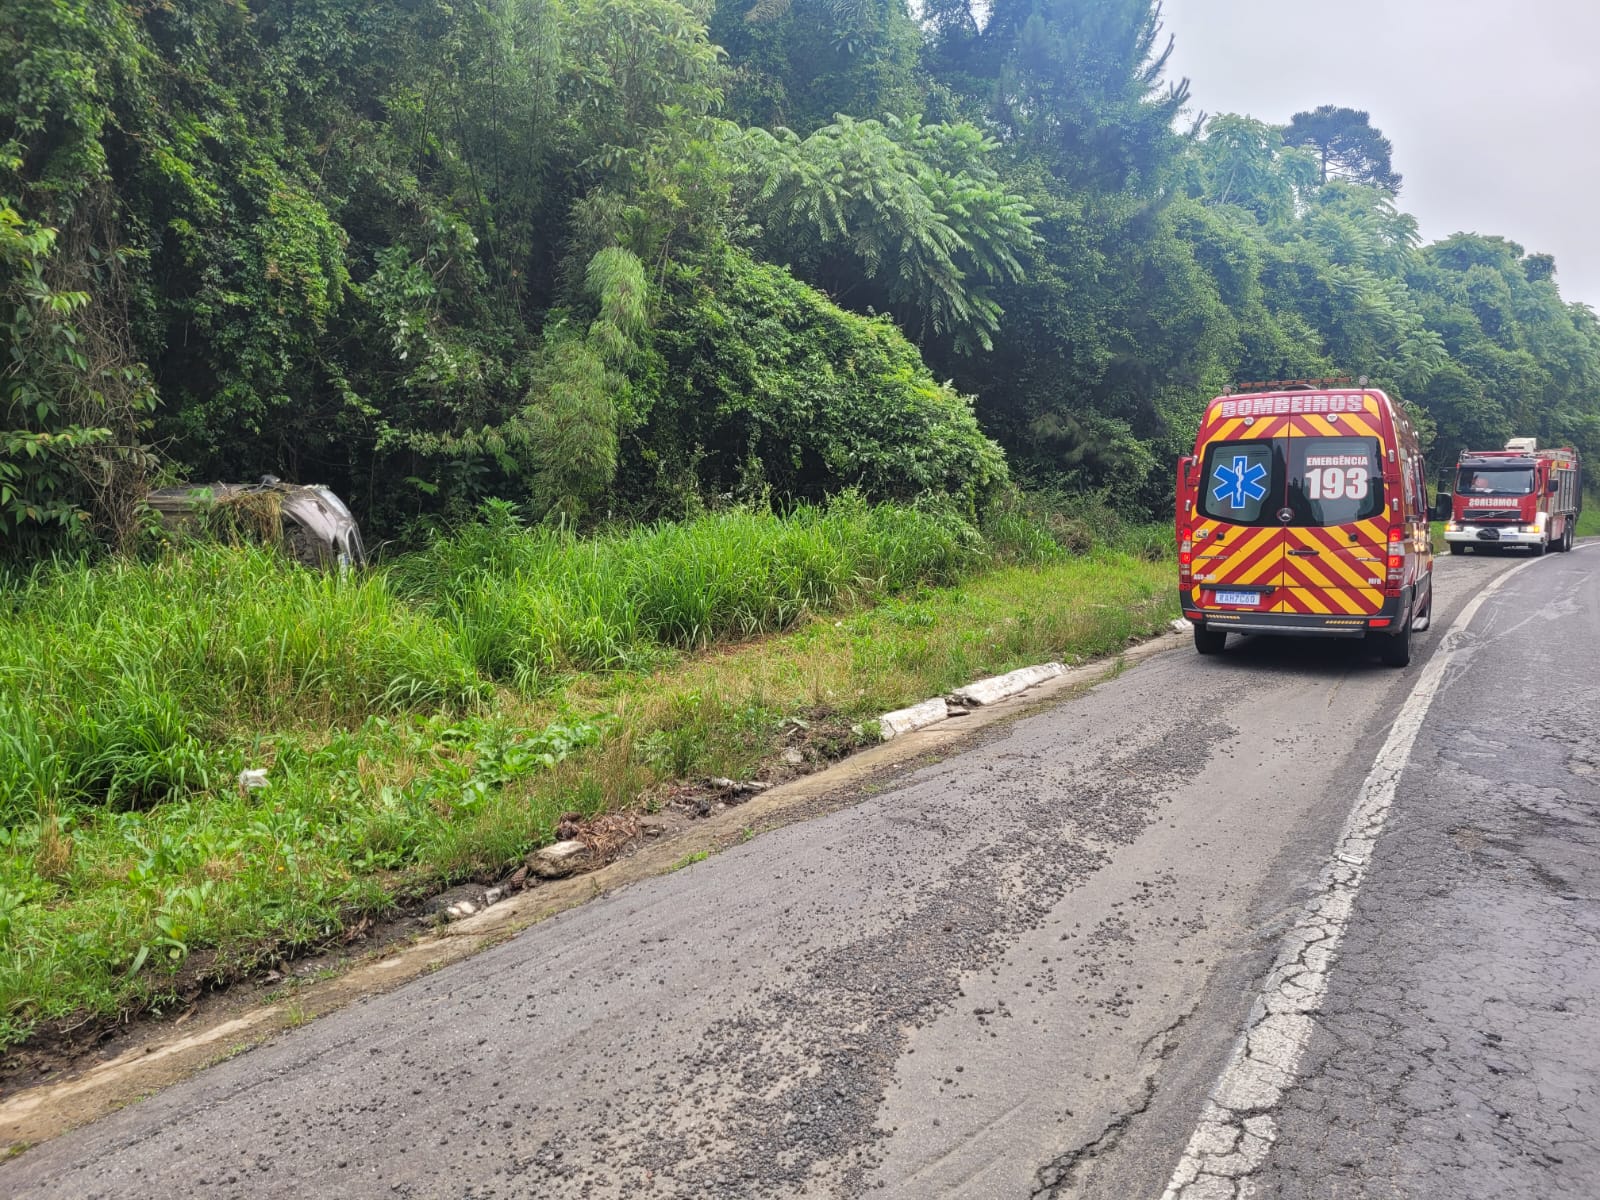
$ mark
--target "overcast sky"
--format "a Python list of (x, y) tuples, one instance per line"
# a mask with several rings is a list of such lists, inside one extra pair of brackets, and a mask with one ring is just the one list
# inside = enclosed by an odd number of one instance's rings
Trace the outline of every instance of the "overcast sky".
[(1506, 236), (1529, 251), (1554, 254), (1563, 297), (1600, 307), (1600, 0), (1164, 0), (1165, 31), (1177, 39), (1168, 75), (1191, 79), (1193, 109), (1210, 113), (1239, 112), (1282, 125), (1296, 112), (1329, 103), (1365, 110), (1395, 146), (1394, 167), (1405, 176), (1399, 204), (1418, 218), (1425, 240), (1435, 240), (1460, 230)]

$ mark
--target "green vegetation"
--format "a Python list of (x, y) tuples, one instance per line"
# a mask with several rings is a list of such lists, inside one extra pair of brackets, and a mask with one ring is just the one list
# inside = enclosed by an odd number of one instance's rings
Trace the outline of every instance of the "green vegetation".
[(1413, 406), (1436, 459), (1522, 433), (1600, 456), (1600, 321), (1559, 294), (1553, 260), (1501, 237), (1460, 234), (1425, 247), (1400, 201), (1392, 147), (1367, 112), (1323, 104), (1280, 127), (1225, 113), (1184, 132), (1188, 84), (1168, 79), (1158, 0), (997, 0), (989, 5), (893, 0), (498, 0), (377, 6), (356, 0), (142, 5), (126, 0), (10, 0), (0, 28), (0, 554), (19, 559), (73, 541), (137, 542), (141, 491), (152, 476), (245, 479), (262, 472), (328, 484), (352, 500), (371, 538), (406, 540), (500, 498), (529, 518), (588, 529), (617, 519), (675, 519), (732, 501), (816, 502), (849, 487), (873, 501), (946, 494), (977, 516), (1017, 477), (1032, 487), (1100, 494), (1137, 521), (1168, 510), (1173, 455), (1187, 444), (1202, 402), (1234, 381), (1347, 372), (1383, 385)]
[(694, 648), (786, 628), (808, 611), (826, 611), (845, 601), (899, 592), (916, 583), (952, 583), (978, 561), (982, 549), (975, 531), (957, 516), (852, 502), (846, 497), (824, 510), (804, 507), (785, 519), (758, 512), (736, 512), (586, 541), (545, 529), (519, 530), (502, 507), (497, 519), (434, 542), (427, 550), (399, 562), (390, 574), (399, 590), (415, 596), (450, 628), (484, 674), (531, 690), (543, 674), (649, 664), (661, 647)]
[(1585, 494), (1583, 507), (1576, 526), (1575, 535), (1579, 537), (1595, 536), (1600, 535), (1600, 502), (1594, 494)]
[[(1090, 543), (1091, 514), (1050, 519), (1009, 509), (983, 534), (948, 511), (874, 506), (848, 497), (824, 510), (803, 508), (784, 518), (743, 510), (592, 540), (512, 525), (502, 511), (380, 571), (344, 577), (311, 573), (258, 550), (199, 546), (149, 562), (43, 568), (12, 590), (0, 626), (0, 1046), (41, 1027), (138, 1011), (205, 979), (225, 980), (297, 948), (327, 943), (362, 918), (465, 878), (498, 879), (553, 835), (563, 813), (591, 815), (639, 803), (665, 781), (713, 775), (746, 778), (798, 732), (814, 754), (830, 758), (871, 737), (876, 714), (983, 674), (1053, 657), (1110, 653), (1170, 617), (1168, 535), (1123, 534), (1135, 554)], [(244, 787), (243, 770), (265, 770), (264, 787)]]

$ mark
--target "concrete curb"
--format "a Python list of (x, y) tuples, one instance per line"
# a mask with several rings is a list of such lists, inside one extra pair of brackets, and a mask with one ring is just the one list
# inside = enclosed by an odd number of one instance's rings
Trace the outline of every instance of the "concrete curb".
[[(885, 713), (879, 719), (882, 740), (888, 741), (907, 733), (926, 728), (944, 720), (951, 715), (950, 703), (978, 708), (991, 705), (1067, 674), (1067, 666), (1057, 661), (1017, 669), (1003, 675), (978, 680), (953, 692), (948, 701), (942, 697), (932, 698), (910, 707)], [(966, 715), (958, 710), (956, 715)]]
[(1022, 692), (1066, 673), (1066, 668), (1061, 662), (1050, 662), (1018, 669), (1003, 675), (983, 679), (955, 691), (952, 697), (959, 703), (977, 706), (986, 706)]
[(899, 736), (928, 726), (946, 719), (948, 715), (948, 707), (944, 698), (933, 698), (907, 708), (883, 714), (879, 719), (882, 740), (887, 741)]

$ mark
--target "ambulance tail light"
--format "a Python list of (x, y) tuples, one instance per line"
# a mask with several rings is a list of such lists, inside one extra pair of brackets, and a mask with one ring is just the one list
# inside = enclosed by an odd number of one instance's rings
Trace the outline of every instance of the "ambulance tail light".
[(1385, 595), (1396, 596), (1400, 594), (1405, 560), (1404, 543), (1404, 529), (1394, 528), (1388, 532), (1387, 557), (1387, 576), (1385, 590)]
[(1181, 533), (1179, 545), (1179, 565), (1180, 583), (1187, 584), (1191, 581), (1192, 561), (1192, 530), (1185, 528)]

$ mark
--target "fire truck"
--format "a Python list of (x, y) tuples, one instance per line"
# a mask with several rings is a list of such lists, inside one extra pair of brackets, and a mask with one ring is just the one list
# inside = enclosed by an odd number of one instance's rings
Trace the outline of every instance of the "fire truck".
[(1463, 451), (1458, 458), (1453, 498), (1444, 536), (1452, 554), (1460, 555), (1469, 548), (1526, 547), (1535, 557), (1549, 550), (1570, 551), (1582, 502), (1582, 481), (1578, 452), (1571, 448), (1539, 449), (1535, 438), (1513, 438), (1499, 451)]
[(1390, 665), (1405, 666), (1411, 659), (1412, 633), (1426, 628), (1431, 618), (1433, 569), (1423, 465), (1417, 434), (1403, 407), (1378, 389), (1338, 378), (1241, 385), (1239, 391), (1210, 401), (1202, 418), (1193, 452), (1178, 461), (1176, 503), (1180, 603), (1201, 655), (1221, 653), (1229, 632), (1360, 639)]

